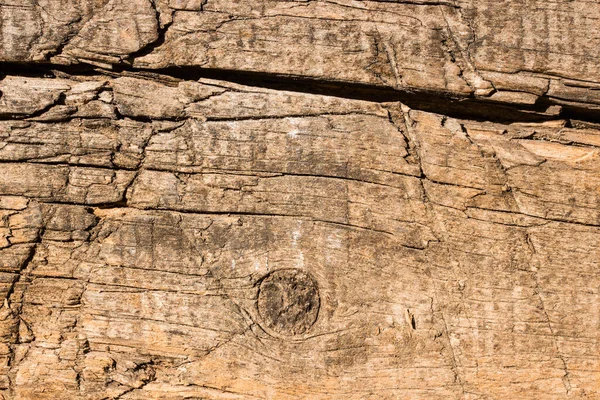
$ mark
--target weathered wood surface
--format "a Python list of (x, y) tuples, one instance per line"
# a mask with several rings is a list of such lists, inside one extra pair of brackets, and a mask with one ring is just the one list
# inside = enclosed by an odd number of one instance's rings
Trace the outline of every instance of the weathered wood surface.
[(85, 63), (109, 67), (123, 65), (150, 69), (186, 66), (256, 72), (391, 87), (396, 89), (429, 91), (461, 97), (475, 96), (494, 101), (531, 105), (546, 97), (553, 103), (597, 110), (600, 105), (600, 2), (579, 0), (549, 2), (544, 0), (368, 1), (346, 0), (267, 1), (195, 0), (9, 0), (0, 4), (0, 61), (69, 64)]
[(258, 88), (211, 80), (190, 81), (97, 75), (60, 77), (6, 76), (0, 83), (0, 264), (4, 302), (0, 324), (2, 364), (0, 383), (5, 399), (380, 398), (448, 399), (543, 398), (596, 398), (600, 396), (600, 288), (597, 274), (600, 256), (600, 130), (596, 125), (559, 120), (506, 124), (462, 120), (410, 109), (399, 103), (379, 103)]
[(3, 0), (0, 9), (0, 399), (330, 399), (600, 399), (600, 5), (597, 1), (487, 0), (426, 1), (70, 0)]

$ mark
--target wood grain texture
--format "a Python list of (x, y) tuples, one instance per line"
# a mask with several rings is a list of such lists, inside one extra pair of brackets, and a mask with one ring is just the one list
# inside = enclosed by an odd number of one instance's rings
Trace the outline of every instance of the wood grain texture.
[[(401, 103), (382, 103), (251, 87), (221, 81), (152, 79), (134, 73), (67, 75), (56, 77), (6, 76), (0, 83), (0, 290), (5, 300), (0, 310), (0, 386), (4, 399), (352, 398), (470, 399), (523, 398), (595, 398), (600, 396), (600, 289), (597, 276), (600, 257), (600, 129), (594, 124), (555, 119), (544, 122), (507, 124), (460, 119), (411, 109)], [(370, 5), (390, 9), (400, 5), (379, 3)], [(197, 7), (190, 2), (177, 7)]]
[(548, 98), (553, 104), (596, 110), (600, 105), (599, 29), (600, 5), (595, 1), (500, 1), (494, 0), (412, 1), (300, 0), (296, 1), (162, 0), (96, 0), (74, 1), (52, 0), (13, 0), (0, 4), (0, 60), (12, 62), (49, 62), (59, 64), (92, 64), (106, 67), (123, 66), (152, 69), (184, 66), (223, 70), (245, 71), (387, 87), (405, 91), (421, 91), (460, 97), (476, 97), (496, 102), (532, 105)]
[(600, 399), (600, 198), (600, 2), (580, 0), (431, 0), (2, 0), (0, 8), (0, 400), (111, 399), (135, 400), (242, 399)]

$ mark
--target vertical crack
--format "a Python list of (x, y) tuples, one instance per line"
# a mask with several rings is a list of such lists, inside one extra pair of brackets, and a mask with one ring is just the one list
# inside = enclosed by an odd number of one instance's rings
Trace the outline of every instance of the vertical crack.
[[(156, 4), (156, 0), (149, 0), (153, 7), (155, 11), (155, 15), (157, 23), (157, 38), (154, 42), (149, 43), (140, 49), (135, 52), (129, 54), (124, 60), (127, 64), (132, 65), (134, 64), (136, 58), (142, 57), (151, 53), (157, 48), (165, 43), (167, 33), (173, 22), (172, 20), (164, 24), (164, 26), (161, 26), (160, 12)], [(203, 5), (206, 3), (204, 1)]]
[[(572, 387), (570, 377), (570, 373), (568, 369), (568, 365), (566, 360), (560, 349), (560, 346), (549, 315), (543, 298), (541, 286), (539, 280), (539, 275), (536, 267), (531, 266), (530, 270), (533, 276), (535, 285), (534, 292), (538, 298), (545, 321), (551, 334), (557, 356), (561, 361), (564, 373), (562, 380), (567, 395), (570, 394)], [(538, 253), (528, 233), (526, 233), (525, 238), (526, 243), (532, 253), (533, 256)]]

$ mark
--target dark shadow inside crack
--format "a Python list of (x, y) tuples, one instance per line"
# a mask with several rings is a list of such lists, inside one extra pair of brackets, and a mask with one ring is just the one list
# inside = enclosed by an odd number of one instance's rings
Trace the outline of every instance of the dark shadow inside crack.
[[(328, 96), (381, 103), (400, 102), (413, 109), (439, 114), (454, 118), (503, 123), (528, 122), (540, 122), (560, 119), (573, 120), (595, 124), (600, 122), (600, 109), (593, 106), (565, 104), (547, 96), (541, 96), (535, 104), (527, 105), (497, 102), (472, 96), (459, 97), (452, 93), (411, 88), (400, 90), (373, 85), (325, 80), (296, 76), (271, 74), (259, 72), (188, 67), (173, 67), (153, 70), (132, 68), (125, 66), (115, 66), (111, 71), (84, 64), (65, 66), (53, 65), (45, 63), (34, 64), (18, 63), (0, 63), (0, 76), (13, 75), (50, 78), (62, 75), (77, 76), (107, 76), (116, 77), (124, 75), (150, 79), (173, 85), (180, 81), (196, 81), (203, 78), (218, 80), (249, 86), (275, 90)], [(557, 109), (553, 112), (547, 112), (553, 108)]]

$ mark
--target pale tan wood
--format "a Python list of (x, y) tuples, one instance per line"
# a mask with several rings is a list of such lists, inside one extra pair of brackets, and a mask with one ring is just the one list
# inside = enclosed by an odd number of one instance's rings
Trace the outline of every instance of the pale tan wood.
[[(560, 119), (535, 123), (478, 122), (410, 109), (399, 103), (380, 103), (256, 88), (211, 80), (171, 82), (131, 77), (83, 76), (55, 78), (8, 76), (0, 84), (4, 99), (31, 98), (30, 102), (7, 101), (1, 105), (0, 138), (0, 288), (6, 300), (0, 310), (1, 388), (5, 399), (353, 398), (476, 399), (513, 398), (593, 398), (600, 395), (598, 263), (600, 259), (600, 130), (592, 124), (577, 128)], [(278, 296), (287, 296), (289, 309), (278, 305)], [(278, 285), (265, 289), (283, 269)]]
[(600, 104), (600, 86), (598, 19), (600, 15), (600, 3), (584, 0), (549, 2), (543, 0), (499, 2), (494, 0), (421, 1), (325, 0), (296, 1), (164, 0), (11, 0), (0, 5), (0, 61), (19, 62), (49, 62), (57, 64), (91, 64), (105, 67), (132, 66), (139, 68), (191, 67), (276, 74), (282, 76), (354, 83), (464, 97), (472, 96), (498, 102), (531, 105), (543, 98), (549, 98), (552, 103), (597, 110)]

